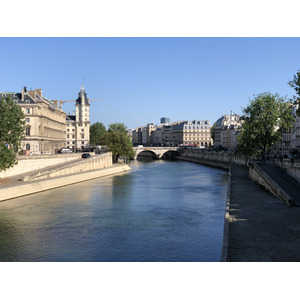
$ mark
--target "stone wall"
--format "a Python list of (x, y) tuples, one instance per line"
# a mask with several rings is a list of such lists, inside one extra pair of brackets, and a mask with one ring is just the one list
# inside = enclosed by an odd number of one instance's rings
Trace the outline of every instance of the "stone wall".
[(17, 175), (32, 171), (39, 170), (48, 167), (64, 163), (81, 159), (82, 153), (75, 153), (73, 154), (64, 154), (50, 155), (28, 156), (18, 156), (17, 161), (18, 163), (13, 167), (4, 171), (0, 172), (0, 178), (3, 178)]
[(72, 174), (80, 173), (95, 170), (111, 167), (112, 165), (112, 152), (103, 154), (94, 156), (95, 157), (84, 159), (79, 160), (81, 161), (75, 161), (74, 163), (70, 163), (65, 166), (60, 166), (51, 170), (42, 171), (25, 176), (23, 180), (26, 181), (34, 180), (47, 179), (60, 176), (64, 176)]
[(288, 175), (289, 175), (294, 178), (299, 182), (300, 182), (300, 160), (282, 159), (275, 159), (274, 162), (286, 171)]
[(250, 166), (249, 167), (249, 178), (253, 181), (262, 186), (269, 191), (278, 198), (285, 202), (288, 206), (293, 206), (293, 201), (274, 181), (269, 175), (264, 172), (263, 171), (255, 162), (251, 162)]
[(233, 162), (238, 164), (241, 165), (246, 166), (247, 162), (245, 158), (241, 156), (237, 156), (232, 154), (215, 152), (216, 151), (202, 151), (199, 149), (188, 149), (181, 153), (181, 157), (182, 159), (205, 164), (210, 165), (216, 167), (223, 167), (227, 169), (229, 168), (229, 164)]

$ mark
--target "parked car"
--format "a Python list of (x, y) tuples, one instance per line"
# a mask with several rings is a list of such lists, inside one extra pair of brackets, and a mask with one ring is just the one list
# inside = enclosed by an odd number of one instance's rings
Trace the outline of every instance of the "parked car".
[(60, 153), (73, 153), (73, 151), (71, 149), (67, 148), (63, 148), (59, 151), (57, 152)]
[(90, 153), (83, 153), (82, 156), (82, 158), (90, 158), (91, 157)]

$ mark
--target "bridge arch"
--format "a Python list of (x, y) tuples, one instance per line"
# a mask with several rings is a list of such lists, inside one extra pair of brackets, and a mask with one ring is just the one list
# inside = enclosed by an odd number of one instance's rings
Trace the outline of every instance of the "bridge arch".
[(179, 152), (177, 147), (133, 147), (133, 148), (136, 153), (135, 159), (137, 159), (138, 155), (142, 153), (142, 152), (147, 153), (151, 153), (152, 158), (157, 159), (161, 159), (164, 155), (168, 157), (168, 156), (172, 158), (180, 155), (180, 152)]
[(153, 151), (149, 150), (142, 150), (144, 151), (139, 151), (136, 156), (137, 157), (150, 157), (148, 158), (152, 157), (152, 159), (159, 159), (158, 155)]

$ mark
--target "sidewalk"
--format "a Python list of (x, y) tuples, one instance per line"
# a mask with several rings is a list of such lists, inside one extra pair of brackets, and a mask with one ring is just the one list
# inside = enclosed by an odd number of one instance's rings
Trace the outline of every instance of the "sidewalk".
[(270, 193), (249, 179), (247, 168), (234, 164), (232, 166), (230, 213), (229, 232), (229, 248), (228, 261), (250, 262), (291, 261), (300, 262), (300, 207), (289, 207)]

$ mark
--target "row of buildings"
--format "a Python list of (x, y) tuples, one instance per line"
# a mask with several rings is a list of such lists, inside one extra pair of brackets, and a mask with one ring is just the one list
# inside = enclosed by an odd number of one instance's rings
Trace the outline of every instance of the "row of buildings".
[(89, 115), (90, 109), (90, 104), (83, 85), (78, 94), (78, 98), (74, 100), (76, 112), (74, 115), (68, 115), (61, 109), (61, 105), (58, 105), (59, 100), (48, 100), (42, 93), (42, 89), (28, 90), (25, 86), (21, 91), (21, 93), (15, 92), (0, 93), (0, 100), (9, 97), (21, 108), (25, 116), (26, 125), (24, 138), (21, 143), (21, 148), (32, 154), (50, 154), (54, 153), (60, 149), (66, 147), (73, 150), (78, 149), (83, 149), (89, 146), (90, 133), (89, 135), (90, 123)]
[[(171, 123), (169, 118), (161, 118), (161, 121), (159, 125), (155, 125), (152, 123), (139, 127), (132, 131), (132, 142), (134, 146), (142, 145), (145, 146), (169, 146), (192, 145), (200, 148), (204, 148), (212, 145), (218, 147), (222, 147), (233, 151), (236, 147), (242, 126), (242, 121), (239, 115), (231, 112), (230, 114), (226, 114), (219, 118), (213, 125), (213, 137), (211, 134), (211, 125), (210, 121), (179, 121)], [(295, 130), (289, 130), (281, 129), (281, 138), (279, 142), (273, 146), (269, 154), (277, 156), (295, 156), (300, 157), (300, 116), (297, 116), (296, 111), (298, 109), (298, 105), (293, 105), (293, 113), (295, 117)]]
[(206, 121), (193, 120), (195, 121), (179, 121), (171, 123), (169, 118), (161, 118), (161, 121), (159, 125), (155, 125), (152, 123), (139, 127), (132, 131), (132, 142), (134, 146), (142, 145), (145, 146), (169, 146), (171, 147), (183, 145), (193, 145), (203, 148), (212, 145), (212, 140), (210, 130), (211, 126), (210, 121), (204, 120)]

